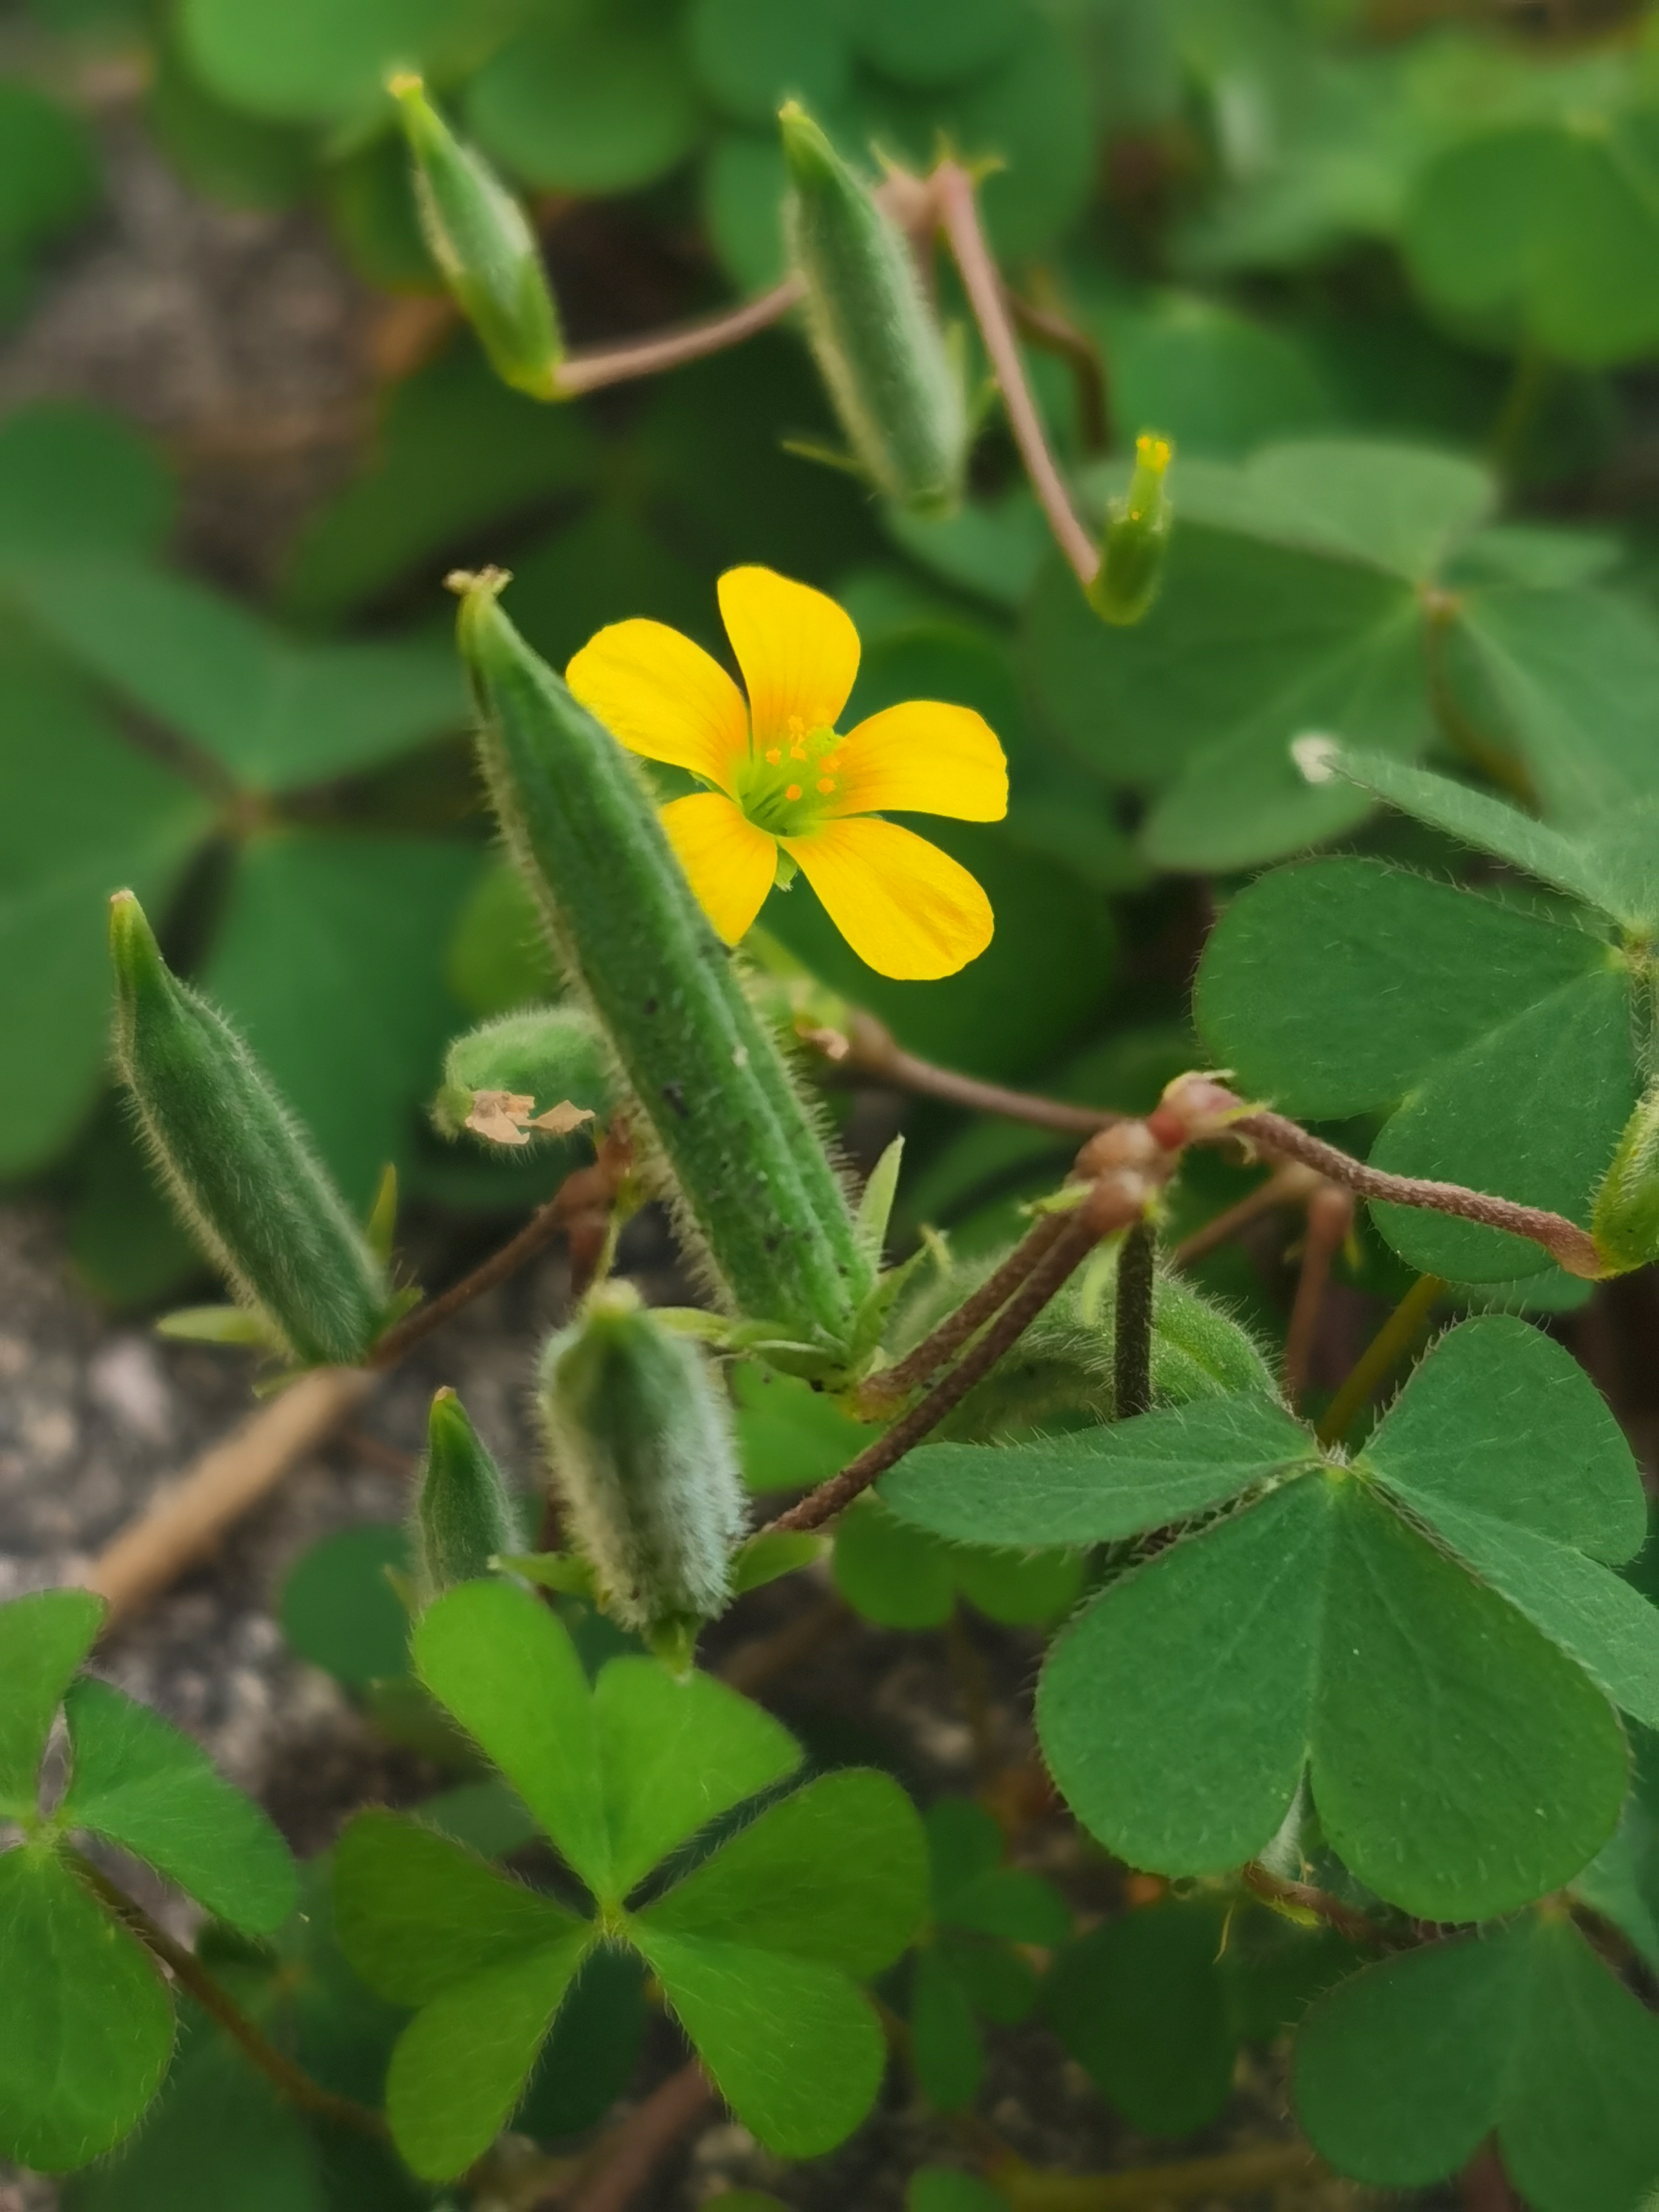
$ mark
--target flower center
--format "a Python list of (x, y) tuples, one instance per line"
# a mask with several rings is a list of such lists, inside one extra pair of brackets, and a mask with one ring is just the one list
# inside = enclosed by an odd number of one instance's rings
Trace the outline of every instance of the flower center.
[(776, 838), (799, 836), (813, 828), (840, 788), (840, 749), (844, 742), (833, 728), (822, 724), (810, 727), (803, 717), (792, 715), (785, 730), (763, 746), (751, 739), (750, 755), (738, 769), (736, 781), (738, 802), (749, 822)]

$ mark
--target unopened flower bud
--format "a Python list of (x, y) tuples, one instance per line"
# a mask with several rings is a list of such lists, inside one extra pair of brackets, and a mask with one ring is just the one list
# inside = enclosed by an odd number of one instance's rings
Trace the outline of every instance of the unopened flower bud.
[(1175, 1152), (1189, 1144), (1213, 1138), (1259, 1109), (1241, 1098), (1210, 1073), (1194, 1072), (1177, 1076), (1164, 1089), (1158, 1106), (1146, 1119), (1146, 1127), (1167, 1151)]
[(524, 210), (477, 152), (457, 138), (428, 98), (420, 76), (402, 73), (389, 81), (413, 159), (415, 192), (423, 235), (449, 290), (476, 332), (495, 370), (507, 385), (544, 401), (557, 397), (556, 369), (563, 351), (556, 313), (533, 229)]
[(538, 1406), (553, 1477), (569, 1537), (592, 1569), (604, 1608), (623, 1626), (641, 1631), (659, 1648), (682, 1629), (720, 1613), (730, 1598), (731, 1559), (744, 1534), (747, 1504), (726, 1397), (702, 1349), (645, 1307), (630, 1285), (609, 1281), (592, 1293), (580, 1318), (549, 1340), (539, 1364)]
[(478, 1437), (455, 1391), (445, 1387), (435, 1394), (428, 1413), (428, 1447), (417, 1478), (412, 1518), (413, 1552), (417, 1594), (424, 1604), (455, 1584), (486, 1575), (495, 1558), (520, 1552), (524, 1540), (516, 1508), (499, 1466)]
[(590, 1015), (575, 1005), (531, 1008), (498, 1017), (453, 1041), (446, 1054), (443, 1083), (432, 1106), (433, 1121), (441, 1135), (455, 1139), (465, 1129), (491, 1141), (523, 1146), (537, 1133), (552, 1139), (565, 1137), (607, 1110), (610, 1090), (599, 1031)]
[(969, 430), (961, 380), (922, 285), (909, 243), (805, 111), (793, 100), (780, 111), (783, 147), (791, 188), (786, 208), (786, 231), (793, 263), (805, 281), (807, 326), (812, 349), (854, 459), (880, 493), (919, 514), (948, 515), (961, 501)]
[(1653, 1086), (1641, 1100), (1628, 1120), (1593, 1206), (1591, 1229), (1595, 1246), (1609, 1273), (1626, 1273), (1659, 1258), (1659, 1085)]
[(169, 971), (136, 896), (124, 890), (111, 902), (110, 932), (117, 986), (114, 1052), (147, 1150), (189, 1228), (248, 1307), (262, 1316), (271, 1339), (303, 1363), (351, 1364), (362, 1360), (390, 1316), (391, 1294), (382, 1265), (268, 1076), (224, 1018)]
[(1160, 586), (1174, 514), (1163, 482), (1174, 450), (1169, 440), (1145, 434), (1137, 440), (1135, 464), (1127, 494), (1110, 503), (1099, 569), (1086, 592), (1091, 607), (1109, 624), (1126, 627), (1138, 623), (1150, 609)]

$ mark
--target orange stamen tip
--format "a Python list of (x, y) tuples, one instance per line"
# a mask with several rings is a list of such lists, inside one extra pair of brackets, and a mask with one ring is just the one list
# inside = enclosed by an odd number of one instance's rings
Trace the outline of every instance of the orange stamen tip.
[(792, 784), (787, 787), (785, 795), (787, 799), (792, 802), (800, 799), (802, 793), (801, 787), (797, 784)]
[(769, 765), (775, 766), (780, 764), (782, 757), (781, 748), (773, 747), (766, 751), (765, 757)]
[(836, 787), (833, 777), (825, 776), (818, 780), (817, 786), (818, 793), (827, 794), (833, 792)]

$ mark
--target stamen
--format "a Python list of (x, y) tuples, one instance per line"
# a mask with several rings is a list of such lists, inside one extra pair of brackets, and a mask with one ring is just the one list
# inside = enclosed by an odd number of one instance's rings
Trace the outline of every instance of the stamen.
[(826, 794), (832, 793), (836, 787), (835, 778), (826, 776), (819, 779), (816, 787), (820, 793)]
[(792, 802), (799, 800), (802, 795), (802, 789), (799, 785), (793, 783), (787, 787), (785, 794), (786, 799)]
[(775, 767), (781, 763), (782, 755), (780, 748), (774, 747), (768, 750), (765, 754), (765, 759), (769, 765)]

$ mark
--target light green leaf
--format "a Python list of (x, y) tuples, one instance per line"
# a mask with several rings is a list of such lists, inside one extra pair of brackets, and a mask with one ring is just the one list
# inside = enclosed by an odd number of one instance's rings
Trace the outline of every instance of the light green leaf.
[(33, 1818), (37, 1811), (39, 1768), (53, 1720), (66, 1690), (96, 1638), (105, 1613), (104, 1601), (90, 1590), (54, 1589), (33, 1593), (0, 1605), (0, 1679), (7, 1686), (0, 1707), (0, 1817)]
[(8, 640), (0, 657), (0, 1017), (15, 1043), (0, 1060), (0, 1173), (15, 1176), (45, 1164), (94, 1101), (106, 1055), (109, 994), (106, 900), (117, 889), (132, 887), (152, 912), (163, 912), (191, 852), (211, 826), (215, 811), (209, 799), (128, 743), (69, 673)]
[(662, 1984), (669, 2002), (733, 2114), (780, 2156), (798, 2159), (820, 2155), (844, 2139), (867, 2113), (879, 2087), (886, 2060), (885, 2042), (871, 2006), (842, 1972), (813, 1959), (757, 1949), (734, 1942), (672, 1934), (647, 1922), (635, 1925), (635, 1938)]
[(955, 1604), (955, 1580), (945, 1550), (928, 1536), (896, 1518), (877, 1497), (868, 1496), (858, 1499), (836, 1523), (832, 1570), (837, 1590), (865, 1618), (884, 1626), (912, 1629), (938, 1626), (949, 1618)]
[(70, 1686), (64, 1701), (72, 1758), (71, 1782), (58, 1809), (58, 1819), (70, 1827), (88, 1829), (134, 1853), (232, 1925), (262, 1935), (284, 1922), (296, 1901), (295, 1871), (286, 1845), (262, 1809), (220, 1775), (202, 1749), (167, 1721), (110, 1686), (88, 1677)]
[(830, 1549), (830, 1540), (818, 1535), (763, 1532), (746, 1540), (732, 1560), (732, 1591), (734, 1597), (816, 1563)]
[(158, 1970), (136, 1939), (108, 1917), (50, 1849), (27, 1845), (0, 1855), (0, 1990), (3, 1990), (8, 2031), (0, 2040), (0, 2154), (44, 2172), (58, 2172), (86, 2163), (108, 2149), (135, 2125), (166, 2074), (173, 2046), (173, 2006)]
[(638, 187), (676, 166), (696, 146), (703, 121), (668, 25), (616, 20), (605, 11), (574, 15), (552, 15), (505, 45), (470, 84), (465, 107), (467, 127), (485, 151), (538, 188), (607, 194)]
[(829, 1396), (800, 1380), (765, 1368), (755, 1362), (743, 1362), (731, 1370), (732, 1388), (736, 1404), (736, 1430), (745, 1481), (755, 1491), (812, 1486), (840, 1470), (872, 1441), (877, 1431), (850, 1418)]
[(41, 631), (125, 699), (206, 752), (250, 788), (276, 793), (373, 767), (465, 724), (465, 698), (453, 654), (442, 640), (306, 645), (289, 641), (247, 611), (193, 581), (128, 561), (37, 560), (8, 575), (5, 587)]
[(1372, 1966), (1333, 1991), (1309, 2018), (1297, 2039), (1293, 2082), (1297, 2113), (1316, 2149), (1355, 2178), (1387, 2187), (1422, 2186), (1456, 2170), (1495, 2126), (1508, 2177), (1539, 2212), (1620, 2212), (1641, 2200), (1659, 2176), (1659, 2022), (1601, 1962), (1565, 1916), (1538, 1913), (1503, 1929), (1452, 1938)]
[(661, 1859), (714, 1819), (788, 1776), (800, 1763), (801, 1749), (787, 1730), (762, 1709), (706, 1674), (676, 1680), (654, 1661), (621, 1656), (602, 1668), (593, 1692), (611, 1859), (611, 1896), (625, 1897)]
[(394, 2049), (386, 2081), (386, 2113), (398, 2148), (416, 2174), (435, 2181), (459, 2175), (489, 2148), (517, 2106), (538, 2055), (592, 1940), (592, 1930), (579, 1924), (565, 1936), (526, 1954), (501, 1959), (440, 1994), (405, 2029)]
[(297, 0), (297, 4), (272, 10), (260, 0), (186, 0), (179, 21), (190, 61), (211, 88), (234, 106), (264, 116), (295, 120), (337, 119), (372, 106), (381, 95), (386, 74), (393, 67), (420, 66), (441, 52), (464, 18), (463, 0), (357, 0), (343, 13), (331, 0)]
[(478, 1582), (460, 1586), (425, 1610), (413, 1633), (412, 1651), (417, 1674), (506, 1777), (576, 1872), (599, 1894), (611, 1887), (611, 1848), (601, 1796), (599, 1729), (585, 1673), (567, 1632), (547, 1607), (526, 1592), (501, 1582)]
[(351, 1689), (362, 1690), (376, 1680), (399, 1679), (408, 1673), (410, 1615), (388, 1577), (388, 1570), (407, 1575), (410, 1559), (407, 1532), (402, 1524), (370, 1523), (336, 1532), (305, 1552), (289, 1571), (279, 1597), (277, 1615), (292, 1650)]
[(907, 1796), (890, 1777), (856, 1768), (823, 1777), (774, 1806), (642, 1914), (638, 1927), (811, 1959), (863, 1978), (878, 1971), (901, 1954), (923, 1914), (926, 1889), (926, 1854), (921, 1824)]
[(333, 1861), (336, 1927), (341, 1948), (356, 1972), (378, 1993), (404, 2005), (420, 2006), (490, 1966), (532, 1950), (560, 1947), (585, 1924), (525, 1885), (501, 1874), (475, 1852), (416, 1820), (373, 1808), (355, 1816), (342, 1832)]
[(1626, 1751), (1613, 1713), (1586, 1678), (1504, 1602), (1428, 1545), (1352, 1478), (1319, 1474), (1288, 1483), (1254, 1509), (1173, 1546), (1114, 1584), (1054, 1645), (1038, 1695), (1038, 1726), (1054, 1776), (1085, 1825), (1129, 1863), (1176, 1874), (1218, 1873), (1261, 1851), (1285, 1817), (1305, 1760), (1325, 1833), (1360, 1879), (1406, 1910), (1435, 1919), (1472, 1918), (1513, 1909), (1572, 1876), (1612, 1831), (1624, 1792)]
[(964, 1542), (993, 1545), (1076, 1545), (1122, 1538), (1203, 1510), (1311, 1455), (1314, 1448), (1304, 1427), (1266, 1398), (1212, 1397), (1095, 1429), (1012, 1445), (925, 1444), (906, 1457), (879, 1485), (879, 1497), (892, 1513), (937, 1534)]

